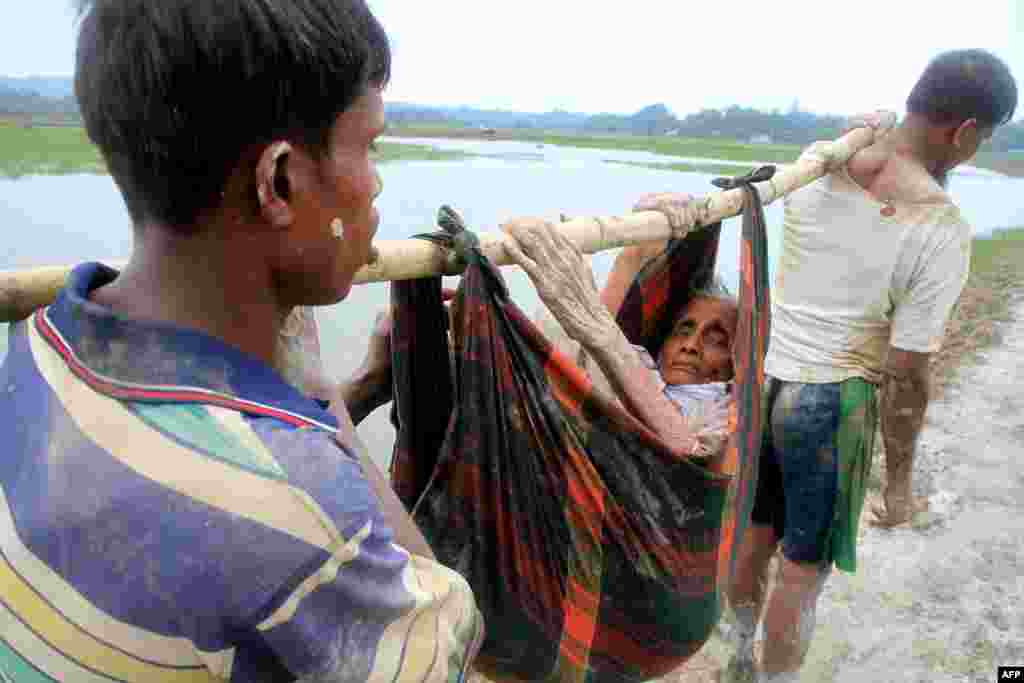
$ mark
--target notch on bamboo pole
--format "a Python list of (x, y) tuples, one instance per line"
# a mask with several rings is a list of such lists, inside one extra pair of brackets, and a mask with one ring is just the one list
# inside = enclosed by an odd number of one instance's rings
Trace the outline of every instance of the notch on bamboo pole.
[[(356, 284), (434, 276), (440, 274), (459, 274), (460, 266), (455, 255), (426, 240), (376, 240), (374, 260), (355, 275)], [(583, 217), (561, 223), (558, 228), (585, 253), (589, 254), (648, 241), (668, 239), (673, 234), (667, 220), (660, 212), (647, 211), (607, 218)], [(771, 180), (756, 185), (765, 205), (823, 176), (830, 170), (846, 163), (855, 153), (874, 143), (875, 131), (869, 128), (858, 128), (835, 141), (818, 147), (817, 152), (779, 170)], [(35, 309), (52, 302), (71, 269), (67, 265), (0, 272), (0, 322), (11, 322), (25, 318)], [(697, 228), (739, 215), (743, 206), (743, 189), (732, 189), (696, 197), (689, 202), (691, 228)], [(499, 232), (485, 232), (478, 235), (482, 252), (497, 266), (513, 264), (504, 247), (505, 234)]]

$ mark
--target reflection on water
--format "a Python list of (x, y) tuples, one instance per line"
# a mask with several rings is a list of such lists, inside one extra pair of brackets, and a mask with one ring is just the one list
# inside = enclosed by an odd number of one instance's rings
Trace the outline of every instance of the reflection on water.
[[(615, 215), (627, 211), (633, 200), (643, 193), (670, 190), (702, 194), (713, 190), (708, 174), (673, 172), (605, 163), (601, 160), (666, 161), (666, 157), (646, 153), (587, 150), (504, 142), (436, 141), (440, 145), (481, 153), (509, 155), (448, 162), (391, 163), (380, 167), (387, 191), (377, 200), (382, 218), (380, 239), (399, 239), (434, 228), (434, 218), (440, 204), (449, 204), (462, 213), (468, 225), (477, 230), (494, 230), (501, 221), (515, 215), (540, 215), (555, 219), (560, 215)], [(0, 182), (0, 221), (5, 238), (0, 249), (0, 269), (98, 259), (120, 259), (128, 254), (131, 244), (130, 223), (113, 181), (107, 176), (77, 175), (28, 177)], [(387, 284), (358, 286), (347, 301), (322, 313), (325, 361), (333, 373), (347, 373), (360, 361), (374, 312), (387, 302)], [(959, 174), (951, 177), (950, 191), (977, 232), (1024, 224), (1024, 180)], [(723, 230), (719, 258), (720, 275), (734, 290), (737, 277), (739, 219), (730, 219)], [(370, 423), (360, 431), (370, 443), (372, 451), (386, 459), (392, 439), (385, 409), (370, 417)], [(514, 268), (505, 268), (504, 272), (516, 303), (532, 314), (540, 304), (525, 275)], [(777, 252), (781, 202), (766, 208), (770, 234), (770, 259)], [(607, 252), (593, 256), (592, 265), (599, 283), (606, 277), (615, 253)], [(0, 354), (6, 346), (5, 333), (0, 340)]]

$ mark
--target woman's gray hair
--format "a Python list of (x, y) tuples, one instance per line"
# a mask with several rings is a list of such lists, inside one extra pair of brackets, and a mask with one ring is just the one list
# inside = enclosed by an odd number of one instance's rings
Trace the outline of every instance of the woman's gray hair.
[[(738, 299), (736, 295), (732, 293), (721, 278), (717, 275), (706, 285), (692, 290), (689, 301), (691, 302), (699, 298), (707, 298), (717, 300), (727, 304), (738, 313)], [(672, 330), (674, 331), (681, 321), (685, 319), (686, 308), (678, 312), (677, 317), (673, 324)]]
[(736, 295), (732, 293), (724, 282), (719, 276), (715, 276), (712, 281), (703, 287), (697, 288), (692, 292), (692, 298), (709, 298), (722, 300), (728, 302), (734, 306), (738, 306), (738, 300)]

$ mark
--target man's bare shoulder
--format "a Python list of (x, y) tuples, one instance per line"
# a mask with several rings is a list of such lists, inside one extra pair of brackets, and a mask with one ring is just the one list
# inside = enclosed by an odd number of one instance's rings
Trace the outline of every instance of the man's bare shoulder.
[(938, 182), (918, 163), (902, 155), (893, 152), (892, 148), (882, 142), (871, 146), (854, 155), (847, 165), (847, 171), (851, 179), (867, 192), (882, 202), (931, 203), (949, 203), (949, 196)]

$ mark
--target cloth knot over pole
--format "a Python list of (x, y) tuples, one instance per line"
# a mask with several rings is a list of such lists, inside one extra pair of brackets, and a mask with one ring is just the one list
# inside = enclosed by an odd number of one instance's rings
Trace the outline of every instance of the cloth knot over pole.
[(756, 182), (764, 182), (772, 179), (777, 171), (775, 165), (764, 165), (746, 174), (733, 177), (722, 177), (716, 178), (711, 181), (713, 185), (719, 188), (728, 190), (744, 186), (748, 186)]
[(446, 233), (452, 236), (452, 247), (463, 261), (469, 263), (470, 255), (475, 249), (478, 253), (480, 243), (479, 238), (467, 228), (464, 221), (459, 213), (448, 205), (442, 205), (438, 211), (437, 223)]
[(487, 280), (501, 300), (507, 300), (510, 295), (500, 271), (482, 254), (480, 238), (475, 233), (467, 228), (464, 220), (456, 210), (447, 205), (443, 205), (438, 209), (437, 222), (443, 232), (426, 233), (414, 235), (414, 238), (430, 241), (445, 250), (454, 252), (461, 268), (471, 265), (479, 265), (483, 271)]

